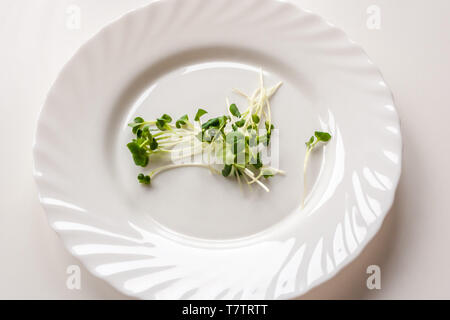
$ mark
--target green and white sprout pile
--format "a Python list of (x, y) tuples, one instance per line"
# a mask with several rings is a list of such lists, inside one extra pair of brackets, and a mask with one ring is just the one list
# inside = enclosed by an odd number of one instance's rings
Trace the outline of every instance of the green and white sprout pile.
[[(228, 110), (227, 114), (202, 121), (208, 112), (199, 108), (192, 122), (186, 114), (175, 121), (168, 113), (154, 120), (147, 121), (140, 117), (135, 118), (133, 122), (129, 124), (135, 137), (127, 146), (130, 151), (137, 166), (146, 167), (154, 154), (171, 154), (173, 160), (187, 159), (198, 154), (206, 155), (207, 161), (165, 165), (138, 175), (138, 181), (143, 184), (150, 184), (155, 175), (164, 171), (175, 168), (192, 166), (208, 168), (212, 173), (220, 173), (225, 177), (235, 177), (239, 184), (245, 184), (249, 186), (257, 184), (268, 193), (269, 189), (261, 179), (266, 179), (285, 172), (262, 162), (262, 153), (269, 146), (274, 125), (272, 125), (270, 99), (276, 92), (282, 83), (270, 88), (264, 88), (263, 76), (261, 71), (260, 76), (260, 86), (250, 96), (239, 90), (234, 91), (247, 100), (248, 106), (242, 113), (236, 105), (226, 100)], [(173, 156), (180, 153), (184, 155), (179, 157)], [(217, 164), (221, 164), (221, 168), (217, 168)]]
[[(206, 168), (215, 174), (221, 174), (225, 177), (234, 177), (240, 185), (247, 185), (251, 187), (254, 183), (269, 193), (269, 189), (263, 180), (285, 172), (263, 162), (263, 154), (270, 145), (271, 137), (275, 127), (272, 121), (270, 99), (275, 94), (282, 84), (281, 82), (269, 89), (264, 86), (263, 75), (261, 70), (258, 88), (250, 96), (235, 88), (234, 92), (245, 98), (247, 102), (247, 107), (242, 113), (235, 103), (230, 103), (226, 98), (227, 114), (202, 121), (208, 113), (205, 109), (198, 109), (192, 122), (186, 113), (176, 120), (166, 113), (154, 120), (145, 120), (141, 117), (137, 117), (129, 124), (135, 137), (127, 146), (131, 153), (135, 164), (141, 167), (147, 167), (154, 155), (169, 154), (172, 160), (188, 160), (197, 155), (201, 154), (206, 161), (194, 162), (175, 163), (164, 165), (138, 175), (139, 184), (149, 185), (155, 176), (164, 171), (177, 168), (193, 166)], [(319, 142), (328, 142), (332, 135), (322, 132), (316, 132), (306, 144), (307, 148), (304, 164), (304, 190), (306, 190), (306, 172), (309, 155)]]

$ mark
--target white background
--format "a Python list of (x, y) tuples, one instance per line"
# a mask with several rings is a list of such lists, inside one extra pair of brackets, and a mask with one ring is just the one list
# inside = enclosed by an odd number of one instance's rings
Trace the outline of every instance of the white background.
[[(401, 120), (404, 143), (403, 171), (395, 203), (380, 232), (357, 259), (331, 280), (308, 293), (304, 298), (344, 298), (369, 299), (450, 298), (450, 131), (450, 0), (295, 0), (298, 4), (319, 14), (346, 31), (350, 37), (362, 46), (381, 70), (394, 95)], [(126, 298), (101, 280), (94, 278), (81, 266), (82, 281), (81, 290), (69, 290), (66, 286), (67, 266), (80, 263), (67, 253), (56, 235), (48, 226), (45, 215), (37, 200), (37, 190), (32, 177), (32, 157), (31, 150), (36, 119), (46, 94), (62, 66), (74, 53), (78, 47), (104, 26), (130, 10), (145, 5), (149, 0), (0, 0), (0, 299), (115, 299)], [(366, 286), (366, 267), (372, 264), (380, 265), (382, 275), (382, 290), (368, 290)], [(377, 5), (381, 10), (381, 30), (369, 30), (366, 25), (369, 16), (366, 11), (370, 5)], [(71, 4), (81, 8), (81, 28), (73, 30), (66, 26), (70, 15), (67, 10)]]

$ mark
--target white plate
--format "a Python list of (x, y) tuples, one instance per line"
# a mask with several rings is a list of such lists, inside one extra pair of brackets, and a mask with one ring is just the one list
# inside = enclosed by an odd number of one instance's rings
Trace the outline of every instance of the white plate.
[[(123, 293), (147, 299), (180, 298), (288, 298), (300, 295), (331, 277), (357, 256), (377, 231), (392, 204), (401, 169), (401, 140), (399, 122), (390, 92), (377, 69), (362, 50), (342, 32), (320, 18), (288, 3), (269, 0), (163, 0), (126, 15), (104, 29), (80, 49), (64, 68), (52, 88), (40, 115), (34, 148), (35, 175), (40, 191), (40, 200), (47, 212), (51, 226), (59, 233), (69, 251), (81, 260), (92, 273), (106, 280)], [(224, 97), (228, 97), (240, 105), (244, 102), (230, 92), (234, 86), (250, 92), (257, 84), (257, 72), (261, 65), (268, 85), (281, 80), (285, 83), (271, 102), (274, 121), (280, 130), (280, 167), (288, 172), (286, 177), (274, 177), (270, 184), (271, 193), (257, 191), (241, 193), (234, 182), (213, 175), (201, 168), (177, 169), (157, 177), (148, 189), (137, 184), (136, 175), (139, 171), (131, 161), (126, 144), (132, 138), (127, 123), (137, 115), (154, 118), (164, 112), (177, 116), (205, 107), (213, 114), (225, 111)], [(333, 138), (327, 146), (314, 154), (309, 180), (313, 182), (304, 211), (300, 210), (302, 187), (302, 164), (305, 151), (304, 143), (315, 129), (331, 130)]]

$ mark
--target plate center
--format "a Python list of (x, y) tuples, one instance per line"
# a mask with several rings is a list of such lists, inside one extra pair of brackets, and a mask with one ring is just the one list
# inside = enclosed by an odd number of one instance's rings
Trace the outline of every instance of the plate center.
[[(235, 178), (225, 178), (220, 175), (213, 175), (208, 169), (191, 167), (174, 169), (160, 174), (154, 178), (150, 187), (139, 185), (136, 178), (139, 172), (145, 173), (151, 170), (134, 166), (131, 156), (125, 146), (132, 139), (131, 128), (123, 126), (116, 150), (118, 168), (116, 172), (120, 180), (135, 220), (149, 219), (176, 233), (204, 239), (235, 239), (250, 236), (273, 226), (291, 214), (298, 214), (302, 195), (302, 164), (304, 152), (304, 140), (318, 125), (318, 118), (310, 94), (288, 79), (284, 79), (276, 70), (270, 70), (270, 66), (263, 66), (265, 87), (271, 87), (281, 81), (283, 85), (271, 100), (272, 120), (279, 133), (272, 141), (272, 155), (278, 153), (277, 159), (271, 158), (279, 168), (288, 172), (285, 176), (278, 176), (262, 181), (271, 189), (268, 193), (254, 184), (250, 190), (245, 184), (241, 190)], [(211, 61), (203, 63), (192, 64), (169, 72), (155, 80), (135, 102), (128, 112), (127, 121), (131, 121), (136, 115), (148, 119), (155, 119), (165, 113), (177, 119), (186, 113), (192, 121), (198, 108), (209, 111), (205, 118), (227, 114), (226, 97), (242, 111), (248, 107), (246, 99), (232, 92), (234, 87), (250, 95), (259, 85), (259, 67), (248, 64), (228, 61)]]

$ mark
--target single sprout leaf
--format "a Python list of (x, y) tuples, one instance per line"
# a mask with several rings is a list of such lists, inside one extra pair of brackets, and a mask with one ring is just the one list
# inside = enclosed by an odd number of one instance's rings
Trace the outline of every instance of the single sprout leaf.
[(329, 141), (331, 139), (331, 135), (330, 134), (326, 132), (322, 132), (316, 131), (315, 134), (316, 138), (320, 141), (325, 142)]
[(157, 128), (161, 130), (161, 131), (165, 131), (169, 128), (168, 127), (166, 124), (166, 120), (163, 118), (159, 118), (156, 120), (156, 124)]
[(265, 125), (266, 131), (270, 133), (273, 128), (274, 130), (274, 125), (270, 123), (267, 121), (266, 120)]
[(197, 112), (194, 120), (197, 121), (199, 121), (202, 116), (207, 113), (209, 113), (206, 110), (199, 108)]
[(219, 117), (219, 129), (223, 129), (223, 128), (227, 123), (230, 119), (230, 117), (226, 116), (221, 116), (223, 117)]
[(177, 128), (181, 128), (181, 126), (186, 125), (188, 121), (189, 121), (188, 116), (189, 115), (185, 114), (176, 121), (176, 126)]
[(225, 165), (222, 171), (222, 175), (225, 177), (228, 177), (230, 175), (232, 167), (232, 165)]
[(229, 108), (230, 111), (232, 115), (238, 118), (242, 117), (241, 116), (241, 114), (239, 110), (236, 105), (237, 104), (231, 104)]
[(312, 135), (309, 141), (305, 143), (308, 148), (311, 146), (314, 141), (315, 137), (314, 139), (314, 135), (313, 137)]
[(218, 118), (214, 118), (209, 120), (202, 125), (202, 129), (205, 130), (210, 129), (208, 128), (213, 127), (218, 128), (220, 124), (220, 121), (219, 116)]
[(236, 126), (240, 128), (244, 126), (246, 121), (244, 120), (246, 119), (241, 119), (243, 120), (240, 120), (236, 122), (235, 123)]
[(132, 153), (133, 159), (136, 165), (139, 166), (144, 167), (148, 165), (149, 159), (147, 152), (144, 148), (140, 146), (137, 142), (134, 141), (129, 143), (128, 142), (127, 146), (131, 153)]
[(158, 142), (156, 141), (157, 140), (153, 138), (149, 145), (151, 150), (153, 151), (157, 149), (158, 147)]
[(145, 175), (141, 173), (141, 174), (138, 175), (138, 179), (139, 183), (143, 184), (148, 185), (151, 183), (151, 177), (149, 175)]
[(161, 117), (161, 119), (163, 119), (167, 122), (165, 123), (170, 123), (172, 121), (172, 117), (171, 117), (167, 114), (163, 114)]
[(258, 124), (260, 120), (259, 116), (257, 114), (253, 114), (252, 117), (253, 122), (256, 124)]

